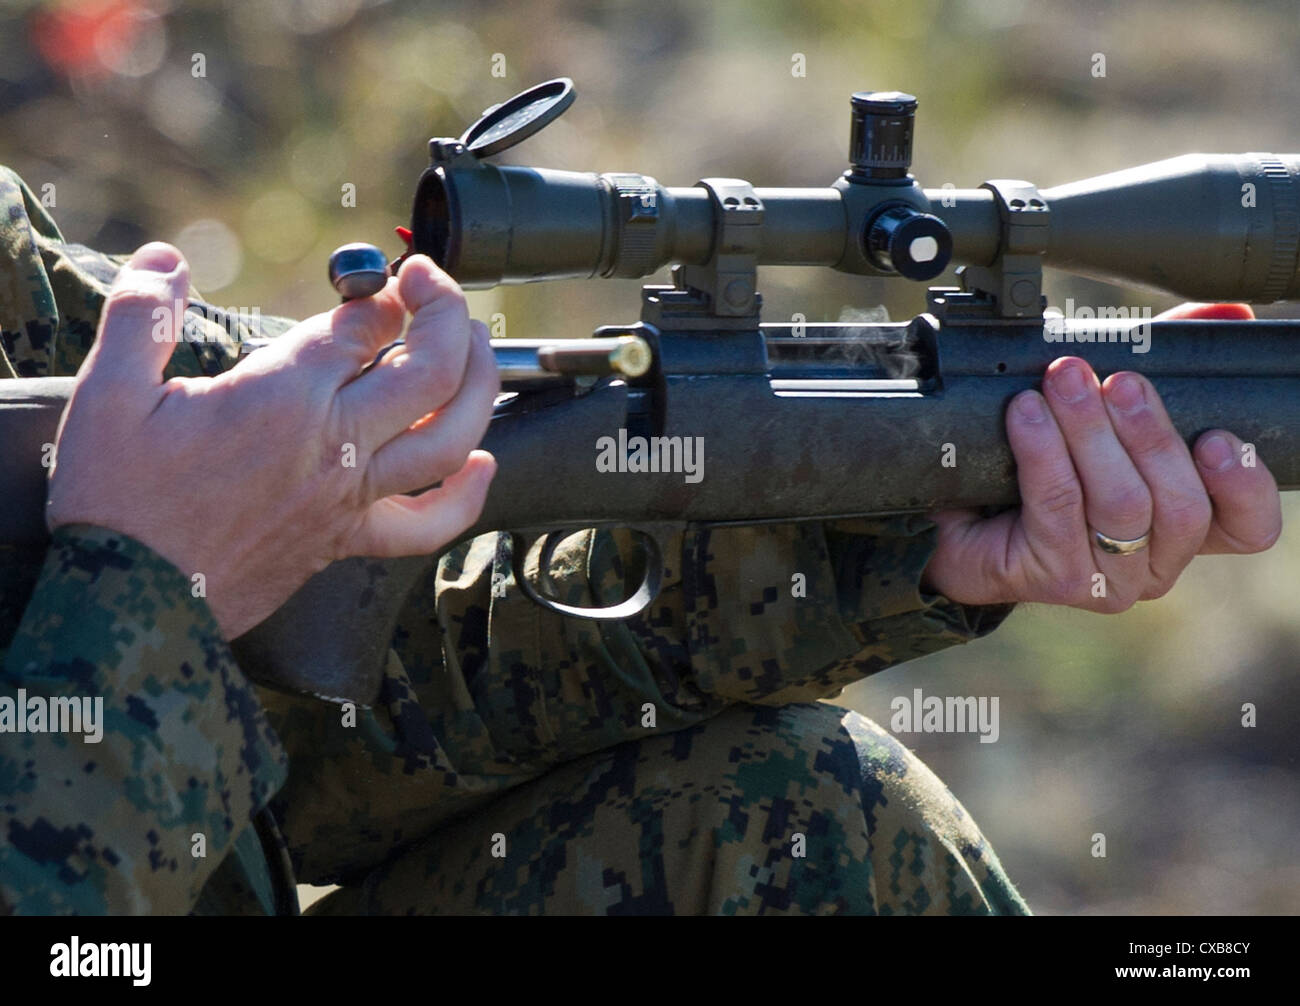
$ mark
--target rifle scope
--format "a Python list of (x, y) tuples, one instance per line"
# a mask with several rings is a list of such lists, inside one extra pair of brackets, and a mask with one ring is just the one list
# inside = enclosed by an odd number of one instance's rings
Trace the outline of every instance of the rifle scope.
[(532, 89), (489, 111), (461, 139), (431, 139), (432, 162), (419, 181), (412, 214), (413, 243), (469, 288), (571, 277), (643, 277), (668, 264), (699, 265), (740, 251), (752, 255), (755, 264), (825, 266), (849, 273), (930, 280), (952, 263), (985, 268), (1020, 253), (1041, 256), (1041, 263), (1112, 282), (1145, 284), (1194, 300), (1242, 300), (1263, 303), (1300, 296), (1300, 154), (1191, 154), (1039, 191), (1028, 182), (999, 180), (974, 188), (923, 189), (909, 173), (916, 98), (897, 92), (862, 92), (851, 96), (850, 170), (823, 188), (753, 188), (739, 179), (706, 179), (691, 187), (663, 187), (654, 178), (634, 173), (591, 173), (492, 164), (484, 159), (544, 127), (573, 102), (572, 83), (563, 78)]

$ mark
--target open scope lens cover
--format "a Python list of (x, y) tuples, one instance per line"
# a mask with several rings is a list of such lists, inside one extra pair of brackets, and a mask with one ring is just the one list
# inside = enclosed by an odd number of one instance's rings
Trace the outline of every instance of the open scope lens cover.
[(461, 136), (461, 141), (471, 153), (480, 158), (500, 153), (539, 131), (560, 116), (573, 102), (576, 95), (572, 80), (568, 78), (557, 78), (524, 91), (505, 102), (491, 107)]

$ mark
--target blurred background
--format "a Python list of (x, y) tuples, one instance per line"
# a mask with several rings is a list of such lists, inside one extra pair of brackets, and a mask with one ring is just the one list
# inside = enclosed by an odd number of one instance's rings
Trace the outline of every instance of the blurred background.
[[(433, 3), (362, 0), (86, 0), (51, 3), (0, 2), (0, 158), (38, 191), (53, 182), (53, 213), (68, 239), (118, 253), (155, 238), (175, 241), (191, 259), (196, 286), (215, 304), (300, 317), (336, 302), (324, 276), (328, 252), (344, 241), (370, 240), (395, 254), (430, 135), (456, 135), (486, 107), (551, 76), (573, 77), (579, 100), (564, 118), (502, 159), (566, 169), (643, 172), (676, 186), (710, 175), (740, 176), (759, 186), (830, 184), (845, 167), (850, 91), (899, 88), (919, 96), (914, 171), (927, 187), (1019, 176), (1044, 187), (1181, 153), (1299, 150), (1300, 32), (1292, 0), (937, 0), (771, 3), (640, 0)], [(1037, 913), (1292, 913), (1300, 911), (1300, 738), (1299, 501), (1289, 499), (1283, 540), (1266, 556), (1200, 558), (1167, 597), (1109, 618), (1042, 606), (1021, 607), (991, 638), (887, 671), (847, 690), (839, 700), (888, 725), (895, 695), (999, 696), (1001, 739), (981, 745), (975, 735), (901, 734), (964, 802)], [(584, 336), (601, 323), (636, 320), (639, 281), (567, 282), (472, 293), (476, 316), (504, 312), (510, 336)], [(895, 320), (924, 309), (922, 287), (813, 271), (774, 269), (759, 273), (767, 317), (824, 321), (883, 306)], [(1048, 302), (1169, 307), (1175, 299), (1049, 273)], [(1260, 315), (1300, 317), (1296, 305), (1275, 305)], [(1243, 703), (1256, 705), (1257, 727), (1242, 727)], [(1106, 858), (1092, 856), (1094, 833), (1106, 835)], [(340, 197), (355, 185), (355, 207)]]

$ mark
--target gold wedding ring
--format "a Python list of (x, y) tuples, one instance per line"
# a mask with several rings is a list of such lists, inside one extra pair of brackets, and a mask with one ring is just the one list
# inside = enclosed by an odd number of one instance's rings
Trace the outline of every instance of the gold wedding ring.
[(1128, 540), (1113, 539), (1092, 527), (1095, 543), (1104, 553), (1115, 555), (1131, 555), (1144, 549), (1148, 546), (1150, 539), (1150, 531), (1136, 539)]

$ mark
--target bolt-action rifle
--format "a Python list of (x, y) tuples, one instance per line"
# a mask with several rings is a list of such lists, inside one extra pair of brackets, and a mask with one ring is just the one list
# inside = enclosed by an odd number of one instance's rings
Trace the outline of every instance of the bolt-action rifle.
[[(504, 389), (483, 444), (501, 463), (482, 515), (464, 537), (500, 530), (512, 534), (514, 586), (550, 610), (574, 617), (622, 619), (646, 607), (658, 592), (664, 545), (675, 532), (707, 525), (805, 521), (1017, 503), (1019, 494), (1002, 418), (1010, 397), (1038, 383), (1048, 363), (1064, 353), (1085, 357), (1100, 375), (1134, 369), (1153, 381), (1178, 431), (1190, 440), (1211, 426), (1232, 429), (1265, 458), (1282, 489), (1300, 489), (1300, 323), (1288, 321), (1065, 319), (1048, 315), (1042, 289), (1043, 265), (1116, 282), (1134, 282), (1193, 299), (1265, 303), (1300, 297), (1300, 154), (1189, 155), (1043, 190), (1026, 181), (997, 179), (975, 188), (926, 189), (909, 173), (916, 99), (899, 91), (852, 94), (848, 171), (826, 188), (756, 188), (740, 178), (710, 178), (676, 189), (636, 173), (587, 173), (495, 164), (489, 159), (553, 122), (574, 100), (573, 82), (559, 78), (493, 107), (460, 137), (430, 140), (431, 163), (416, 185), (409, 250), (429, 255), (467, 288), (575, 277), (644, 277), (672, 264), (672, 284), (643, 286), (639, 321), (603, 326), (588, 340), (493, 340)], [(275, 614), (233, 644), (242, 666), (257, 680), (365, 702), (373, 698), (402, 601), (436, 556), (395, 560), (349, 559), (318, 574)], [(960, 285), (929, 287), (925, 312), (904, 323), (762, 323), (759, 265), (816, 266), (864, 276), (932, 281), (955, 262)], [(33, 543), (45, 539), (43, 445), (52, 441), (73, 379), (0, 380), (0, 453), (6, 485), (0, 541)], [(555, 545), (577, 529), (629, 527), (640, 544), (643, 576), (620, 604), (597, 609), (572, 606), (556, 596), (547, 574)], [(331, 280), (345, 298), (373, 294), (395, 266), (374, 246), (348, 245), (331, 258)]]

